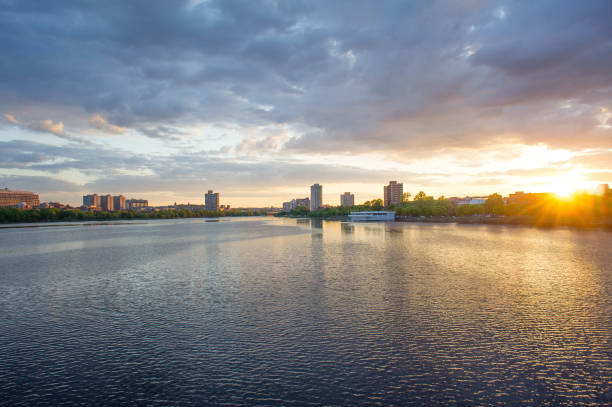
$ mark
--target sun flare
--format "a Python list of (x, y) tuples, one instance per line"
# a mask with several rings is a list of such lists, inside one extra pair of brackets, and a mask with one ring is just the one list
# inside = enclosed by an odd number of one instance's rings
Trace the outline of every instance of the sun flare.
[(569, 173), (565, 175), (560, 177), (547, 184), (546, 190), (555, 194), (560, 197), (569, 197), (575, 192), (579, 190), (584, 189), (584, 181), (580, 175), (575, 173)]

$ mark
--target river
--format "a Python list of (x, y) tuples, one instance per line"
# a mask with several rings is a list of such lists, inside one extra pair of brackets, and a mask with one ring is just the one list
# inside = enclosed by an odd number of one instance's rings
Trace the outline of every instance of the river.
[(216, 220), (158, 220), (0, 230), (0, 405), (303, 405), (430, 405), (434, 404), (581, 405), (612, 403), (612, 232), (502, 226), (404, 223), (351, 223), (332, 221), (261, 218)]

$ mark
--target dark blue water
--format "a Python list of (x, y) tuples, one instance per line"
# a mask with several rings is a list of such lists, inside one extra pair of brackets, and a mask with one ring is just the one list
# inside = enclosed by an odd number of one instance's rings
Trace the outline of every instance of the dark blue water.
[(612, 403), (612, 233), (491, 226), (411, 224), (355, 224), (258, 218), (215, 222), (197, 220), (0, 230), (0, 405), (286, 405), (483, 405), (603, 405)]

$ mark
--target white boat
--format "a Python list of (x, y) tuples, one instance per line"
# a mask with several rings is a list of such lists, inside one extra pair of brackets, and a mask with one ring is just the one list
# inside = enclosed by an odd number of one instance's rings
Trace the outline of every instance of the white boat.
[(395, 221), (395, 211), (362, 211), (360, 212), (351, 212), (349, 215), (349, 219), (352, 221)]

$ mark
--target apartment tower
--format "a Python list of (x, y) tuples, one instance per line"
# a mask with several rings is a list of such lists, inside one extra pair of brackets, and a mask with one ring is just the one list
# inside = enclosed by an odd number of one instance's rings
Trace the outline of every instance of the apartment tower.
[(98, 208), (102, 205), (101, 204), (100, 196), (96, 193), (92, 194), (83, 196), (83, 206), (90, 207), (94, 207)]
[(395, 181), (390, 181), (388, 185), (384, 187), (384, 206), (387, 207), (392, 204), (397, 204), (402, 202), (403, 190), (403, 183), (398, 183)]
[(213, 190), (208, 190), (208, 191), (205, 195), (205, 209), (211, 211), (219, 211), (219, 193), (213, 193)]
[(120, 196), (113, 196), (113, 205), (115, 210), (126, 210), (126, 200), (124, 196), (122, 195), (118, 195)]
[(316, 184), (315, 184), (310, 187), (311, 192), (310, 201), (310, 210), (317, 210), (321, 208), (322, 208), (322, 185)]
[(109, 194), (108, 195), (104, 195), (100, 196), (100, 205), (102, 210), (107, 211), (113, 211), (114, 209), (114, 203), (113, 196)]
[(345, 192), (344, 194), (340, 195), (340, 198), (341, 206), (350, 208), (350, 207), (354, 206), (354, 195), (349, 192)]

